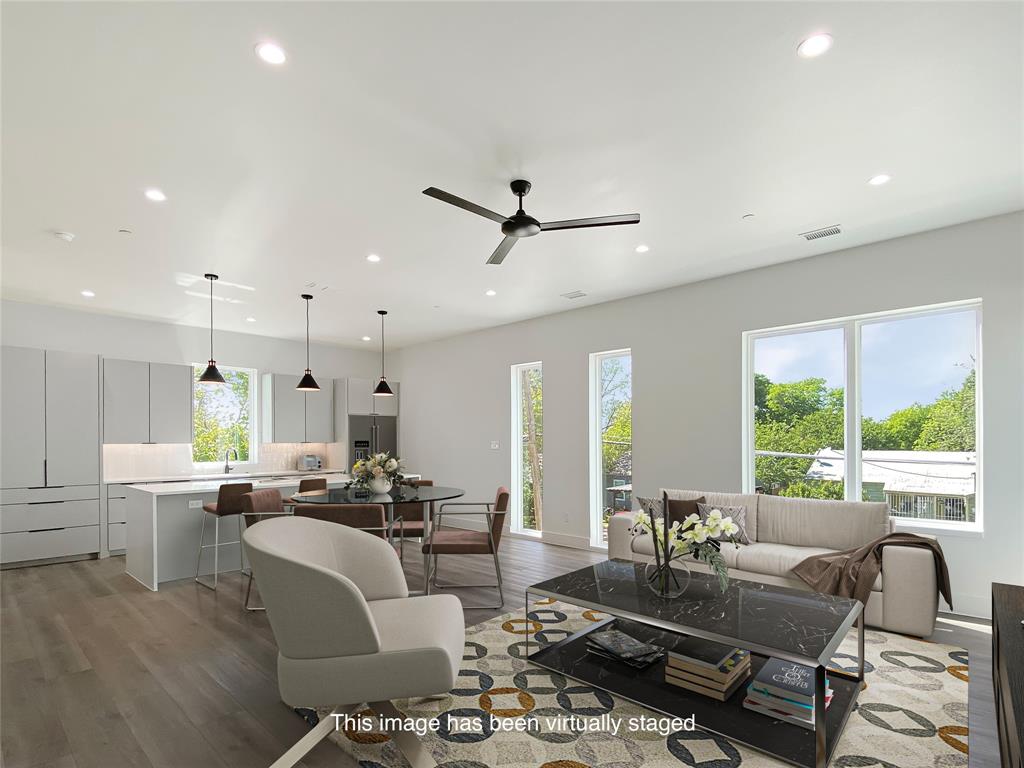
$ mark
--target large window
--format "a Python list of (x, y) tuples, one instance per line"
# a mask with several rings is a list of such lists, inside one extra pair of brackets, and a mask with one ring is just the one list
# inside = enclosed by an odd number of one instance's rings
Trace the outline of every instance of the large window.
[(233, 462), (237, 451), (237, 463), (252, 463), (256, 461), (255, 421), (253, 417), (254, 391), (256, 376), (256, 370), (221, 366), (220, 370), (226, 381), (225, 385), (207, 385), (199, 382), (199, 377), (205, 369), (205, 365), (194, 365), (193, 390), (193, 463), (224, 462), (226, 452), (231, 451)]
[(512, 366), (513, 400), (512, 427), (513, 466), (512, 471), (514, 480), (512, 491), (513, 512), (512, 529), (521, 532), (541, 532), (543, 520), (543, 379), (541, 362)]
[(632, 416), (631, 412), (632, 388), (631, 354), (629, 349), (591, 354), (590, 391), (591, 415), (590, 423), (591, 475), (591, 543), (596, 546), (606, 546), (608, 519), (617, 512), (632, 509)]
[(746, 333), (746, 486), (769, 494), (887, 502), (893, 517), (926, 525), (980, 527), (979, 374), (980, 303), (965, 303), (861, 317), (806, 326)]

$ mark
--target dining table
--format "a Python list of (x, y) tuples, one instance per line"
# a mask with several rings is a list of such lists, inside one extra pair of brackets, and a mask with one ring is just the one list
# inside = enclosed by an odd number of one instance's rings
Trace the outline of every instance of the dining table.
[[(432, 503), (452, 500), (464, 495), (465, 491), (459, 488), (442, 486), (418, 486), (400, 483), (393, 486), (389, 492), (380, 494), (374, 493), (365, 488), (353, 485), (342, 486), (292, 495), (292, 502), (299, 504), (325, 504), (352, 505), (379, 504), (384, 507), (393, 544), (394, 505), (398, 504), (421, 503), (423, 512), (423, 530), (425, 535), (429, 536), (431, 521), (430, 511)], [(429, 572), (429, 555), (423, 554), (423, 594), (427, 592), (427, 579)]]

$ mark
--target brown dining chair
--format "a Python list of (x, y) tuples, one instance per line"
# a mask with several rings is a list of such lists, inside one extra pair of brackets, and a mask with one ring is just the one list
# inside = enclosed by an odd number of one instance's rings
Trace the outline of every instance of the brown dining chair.
[(390, 541), (393, 537), (392, 533), (395, 525), (401, 530), (402, 521), (400, 517), (395, 517), (391, 524), (387, 524), (384, 506), (379, 504), (297, 504), (294, 508), (294, 516), (311, 518), (339, 524), (359, 529)]
[[(219, 547), (238, 544), (241, 549), (241, 535), (242, 529), (241, 520), (242, 508), (241, 497), (253, 490), (252, 483), (225, 483), (219, 486), (217, 502), (202, 505), (202, 525), (196, 566), (195, 581), (201, 585), (212, 590), (217, 590), (219, 568)], [(237, 541), (221, 542), (219, 538), (219, 522), (222, 517), (237, 516), (238, 536)], [(199, 577), (203, 549), (214, 548), (213, 584), (202, 581)], [(213, 544), (204, 544), (206, 521), (211, 514), (214, 519), (214, 528), (215, 532)]]
[[(499, 601), (498, 605), (474, 606), (463, 606), (467, 608), (502, 608), (504, 604), (502, 581), (498, 552), (508, 507), (510, 493), (506, 487), (499, 487), (494, 502), (446, 502), (440, 506), (427, 539), (422, 548), (423, 554), (430, 556), (431, 567), (427, 583), (427, 592), (433, 587), (439, 589), (478, 587), (494, 587), (498, 589)], [(439, 555), (464, 555), (468, 554), (492, 555), (496, 577), (496, 584), (437, 584)], [(444, 516), (485, 516), (486, 531), (458, 529), (441, 529)], [(451, 510), (450, 507), (483, 507), (485, 511), (477, 510)]]
[[(260, 489), (245, 494), (241, 497), (242, 519), (246, 528), (269, 517), (291, 514), (285, 506), (279, 491), (275, 489)], [(250, 568), (248, 574), (248, 584), (243, 605), (247, 611), (264, 611), (264, 607), (249, 605), (254, 577)]]
[[(402, 529), (404, 533), (401, 538), (403, 545), (405, 537), (425, 539), (426, 535), (423, 522), (423, 502), (403, 502), (394, 504), (394, 515), (403, 519)], [(417, 487), (433, 486), (433, 480), (421, 480), (407, 481), (406, 485)], [(434, 503), (430, 502), (428, 517), (433, 522), (435, 512)], [(404, 556), (404, 545), (399, 554)]]

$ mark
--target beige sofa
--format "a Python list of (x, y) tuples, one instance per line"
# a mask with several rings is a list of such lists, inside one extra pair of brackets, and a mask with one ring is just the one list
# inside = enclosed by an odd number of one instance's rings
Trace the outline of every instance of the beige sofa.
[[(890, 532), (892, 527), (887, 504), (879, 502), (851, 502), (746, 494), (664, 489), (670, 499), (693, 499), (704, 496), (709, 504), (721, 506), (743, 506), (746, 510), (746, 529), (750, 544), (735, 546), (726, 543), (721, 550), (732, 577), (804, 589), (808, 586), (793, 574), (791, 569), (810, 555), (858, 547)], [(933, 556), (929, 549), (900, 546), (889, 546), (883, 549), (882, 569), (865, 608), (866, 625), (885, 630), (924, 637), (932, 634), (938, 605), (937, 586)], [(611, 517), (608, 530), (609, 557), (646, 561), (653, 559), (653, 543), (649, 534), (633, 537), (631, 513)], [(708, 571), (704, 564), (691, 559), (686, 562), (692, 570)]]

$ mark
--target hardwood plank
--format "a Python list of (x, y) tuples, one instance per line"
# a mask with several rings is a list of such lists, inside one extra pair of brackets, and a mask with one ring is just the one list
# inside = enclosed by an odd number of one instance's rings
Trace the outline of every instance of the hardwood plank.
[(36, 659), (30, 658), (4, 664), (2, 668), (2, 691), (0, 695), (0, 731), (4, 736), (0, 740), (2, 763), (7, 768), (23, 768), (41, 762), (54, 762), (72, 754), (72, 748), (59, 721), (55, 721), (52, 693), (49, 683)]

